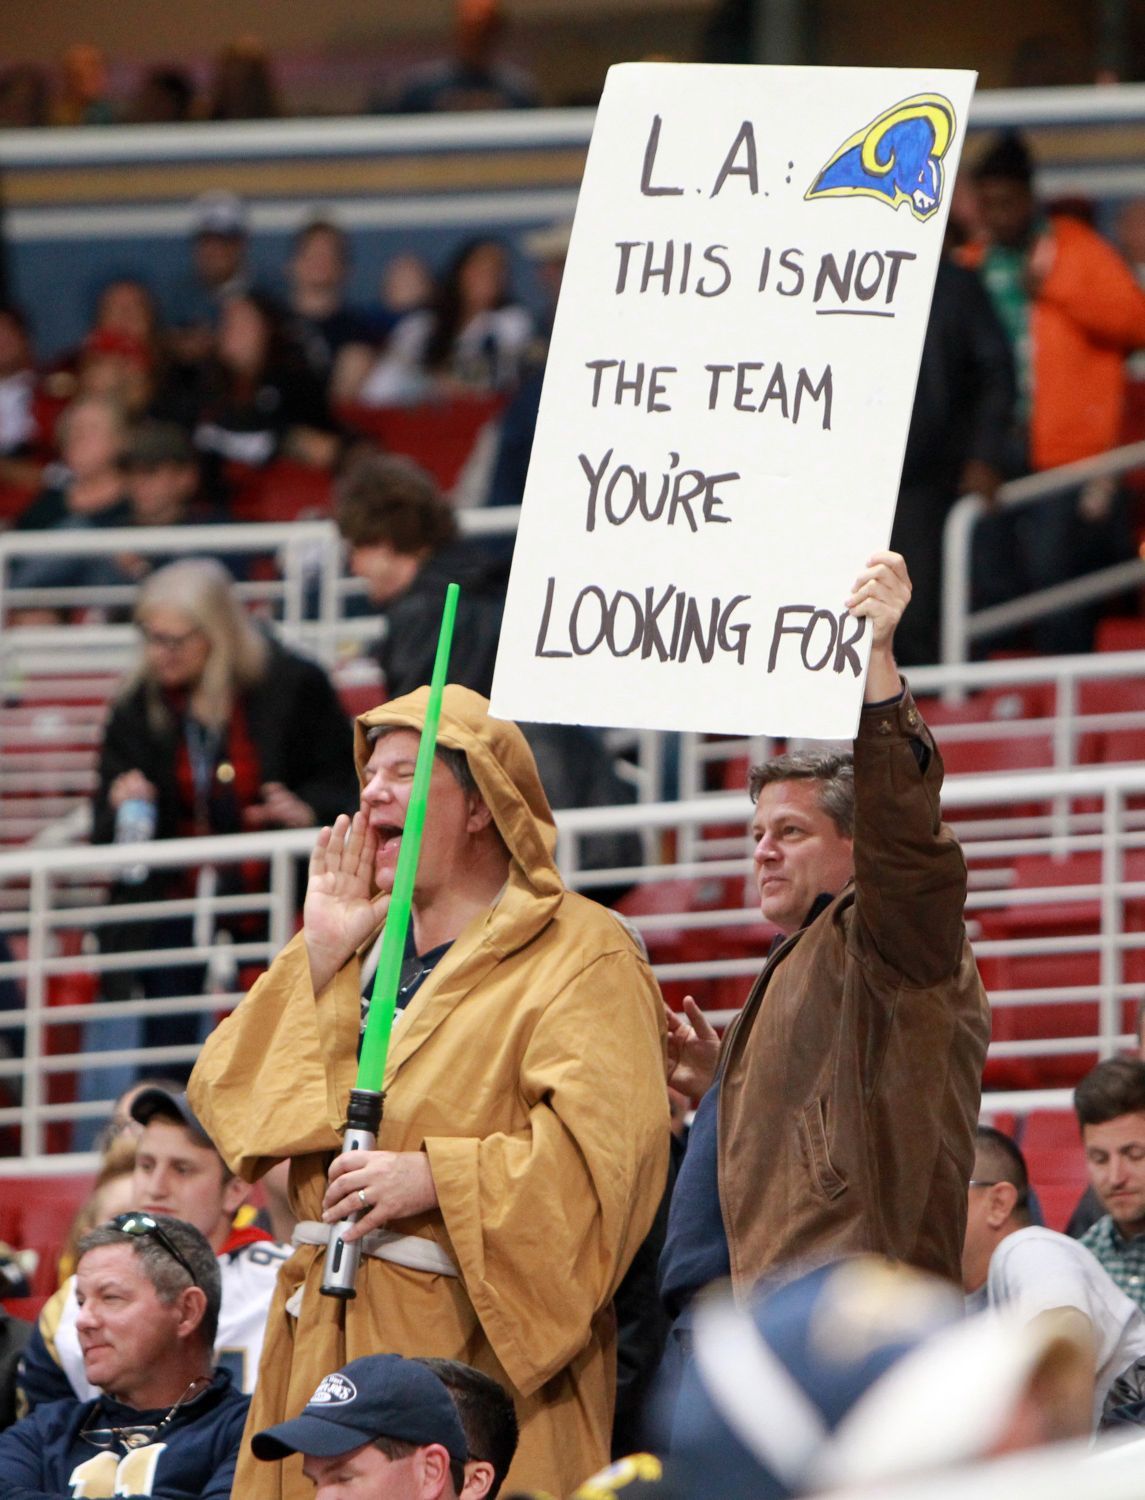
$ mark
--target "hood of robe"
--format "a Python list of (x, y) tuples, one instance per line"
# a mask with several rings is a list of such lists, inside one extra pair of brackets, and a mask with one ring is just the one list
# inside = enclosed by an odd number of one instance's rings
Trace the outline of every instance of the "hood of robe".
[[(517, 876), (538, 896), (554, 897), (565, 890), (554, 860), (556, 841), (555, 824), (529, 744), (515, 722), (490, 717), (488, 699), (467, 688), (453, 684), (445, 686), (437, 739), (438, 746), (463, 751), (475, 781), (508, 850)], [(360, 783), (364, 784), (365, 767), (373, 747), (368, 740), (368, 732), (379, 727), (410, 729), (421, 733), (429, 698), (429, 687), (423, 687), (359, 716), (355, 723), (355, 761)]]

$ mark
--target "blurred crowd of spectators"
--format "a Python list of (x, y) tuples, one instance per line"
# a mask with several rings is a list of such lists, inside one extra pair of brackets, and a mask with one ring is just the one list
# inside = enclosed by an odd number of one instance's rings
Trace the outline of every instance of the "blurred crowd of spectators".
[[(180, 61), (148, 66), (121, 83), (103, 49), (92, 41), (78, 41), (69, 46), (52, 69), (32, 63), (16, 63), (0, 71), (0, 128), (127, 124), (164, 124), (194, 121), (268, 120), (290, 115), (273, 59), (259, 36), (241, 33), (218, 53), (205, 77)], [(507, 21), (499, 0), (457, 0), (450, 47), (445, 56), (399, 71), (370, 89), (366, 98), (347, 101), (345, 112), (420, 113), (536, 107), (540, 102), (537, 86), (527, 71), (505, 60), (502, 54)]]
[[(146, 281), (123, 277), (104, 286), (79, 345), (43, 366), (36, 360), (33, 325), (17, 306), (0, 307), (0, 513), (20, 530), (225, 520), (244, 482), (284, 461), (332, 480), (357, 443), (379, 447), (378, 410), (488, 404), (497, 420), (466, 478), (464, 504), (516, 504), (522, 497), (541, 387), (548, 329), (568, 242), (567, 224), (525, 237), (545, 307), (537, 312), (514, 288), (511, 248), (491, 234), (456, 243), (443, 265), (400, 251), (378, 268), (376, 300), (357, 306), (347, 296), (350, 245), (334, 219), (315, 218), (300, 228), (272, 285), (252, 273), (248, 211), (234, 194), (214, 190), (195, 202), (185, 277), (161, 307)], [(906, 666), (937, 660), (944, 521), (959, 494), (978, 493), (996, 513), (977, 528), (972, 570), (977, 607), (999, 603), (1132, 556), (1141, 530), (1136, 493), (1106, 479), (1012, 513), (996, 507), (999, 488), (1008, 480), (1096, 455), (1141, 436), (1139, 351), (1145, 347), (1143, 204), (1127, 202), (1107, 239), (1087, 203), (1038, 201), (1032, 155), (1020, 136), (1008, 134), (984, 143), (958, 185), (924, 350), (892, 541), (911, 567), (917, 602), (899, 647)], [(20, 562), (10, 581), (24, 587), (135, 581), (148, 569), (139, 557), (81, 567), (57, 556)], [(1099, 607), (1086, 605), (984, 645), (1056, 653), (1089, 650)]]
[[(162, 310), (144, 280), (114, 279), (99, 294), (88, 330), (77, 346), (44, 365), (36, 358), (31, 320), (15, 305), (0, 307), (0, 483), (7, 520), (19, 531), (228, 520), (236, 487), (282, 460), (329, 476), (370, 429), (370, 409), (474, 400), (499, 409), (544, 360), (544, 329), (511, 288), (509, 247), (489, 236), (461, 244), (438, 275), (414, 254), (399, 254), (382, 267), (377, 303), (357, 308), (345, 300), (348, 250), (344, 232), (330, 220), (311, 220), (296, 236), (279, 285), (269, 290), (254, 283), (248, 264), (249, 239), (244, 205), (231, 194), (213, 191), (196, 202), (186, 281)], [(59, 556), (19, 563), (11, 580), (19, 588), (136, 581), (149, 566), (137, 557), (79, 565)], [(523, 476), (517, 463), (510, 492), (496, 498), (519, 502)], [(496, 479), (488, 469), (482, 499)]]

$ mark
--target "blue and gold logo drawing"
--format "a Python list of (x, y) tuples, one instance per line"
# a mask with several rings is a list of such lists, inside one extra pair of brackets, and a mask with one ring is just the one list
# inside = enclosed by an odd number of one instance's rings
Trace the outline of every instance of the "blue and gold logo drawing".
[(894, 105), (849, 138), (835, 152), (806, 193), (806, 199), (834, 196), (867, 196), (876, 198), (894, 209), (907, 202), (914, 217), (922, 222), (931, 217), (941, 204), (944, 181), (943, 161), (956, 132), (955, 109), (949, 100), (938, 94), (919, 94)]

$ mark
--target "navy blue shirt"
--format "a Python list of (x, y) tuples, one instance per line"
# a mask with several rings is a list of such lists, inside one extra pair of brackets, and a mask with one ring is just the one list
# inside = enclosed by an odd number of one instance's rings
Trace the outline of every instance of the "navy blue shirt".
[(686, 1150), (672, 1196), (664, 1248), (660, 1260), (660, 1286), (663, 1303), (674, 1318), (697, 1290), (712, 1282), (730, 1276), (730, 1257), (718, 1191), (718, 1119), (719, 1081), (718, 1077), (700, 1102), (691, 1127)]
[[(719, 1196), (718, 1149), (718, 1108), (721, 1077), (719, 1072), (696, 1111), (672, 1197), (664, 1249), (660, 1261), (660, 1286), (662, 1299), (670, 1315), (676, 1317), (697, 1291), (714, 1281), (731, 1276), (730, 1255)], [(835, 898), (823, 892), (816, 898), (802, 926), (808, 926)], [(786, 938), (781, 933), (772, 941), (768, 958)]]
[[(88, 1494), (110, 1494), (117, 1468), (121, 1469), (116, 1493), (162, 1497), (166, 1500), (229, 1500), (250, 1398), (235, 1390), (228, 1371), (216, 1370), (208, 1389), (175, 1410), (138, 1411), (104, 1395), (86, 1402), (62, 1400), (39, 1407), (0, 1435), (0, 1500), (59, 1500), (85, 1487)], [(151, 1429), (143, 1446), (132, 1450), (115, 1436), (115, 1429), (128, 1430)]]

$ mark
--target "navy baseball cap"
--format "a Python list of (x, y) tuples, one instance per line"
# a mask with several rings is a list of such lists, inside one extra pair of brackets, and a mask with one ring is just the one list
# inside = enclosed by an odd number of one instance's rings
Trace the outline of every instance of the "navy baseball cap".
[(130, 1104), (130, 1116), (142, 1125), (146, 1125), (157, 1116), (170, 1119), (185, 1126), (206, 1145), (215, 1148), (208, 1134), (191, 1109), (185, 1092), (174, 1093), (158, 1086), (149, 1086), (138, 1093)]
[(439, 1377), (421, 1363), (392, 1354), (363, 1356), (323, 1379), (299, 1416), (258, 1433), (250, 1441), (255, 1458), (274, 1462), (295, 1453), (318, 1457), (337, 1457), (382, 1437), (417, 1445), (442, 1444), (454, 1461), (465, 1463), (469, 1448), (451, 1395)]

